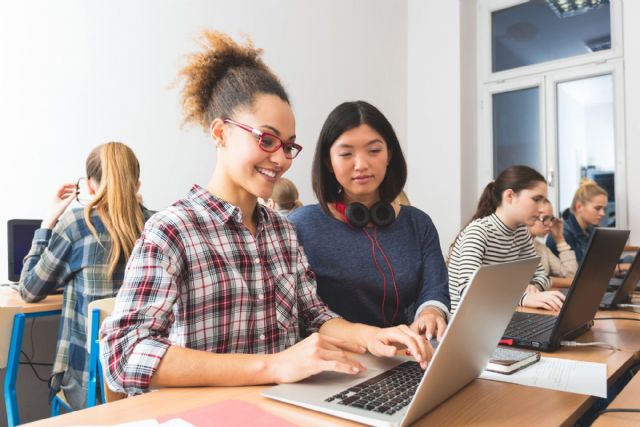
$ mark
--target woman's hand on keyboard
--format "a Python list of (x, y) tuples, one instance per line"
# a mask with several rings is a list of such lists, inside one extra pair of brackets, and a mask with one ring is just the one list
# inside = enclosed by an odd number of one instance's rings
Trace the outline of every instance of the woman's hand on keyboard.
[(554, 311), (559, 311), (562, 307), (565, 297), (560, 291), (546, 291), (542, 292), (538, 290), (529, 293), (529, 288), (523, 302), (523, 306), (531, 308), (539, 308)]
[(444, 313), (436, 307), (425, 307), (419, 314), (411, 325), (411, 329), (418, 334), (424, 337), (428, 340), (435, 338), (440, 341), (446, 329), (447, 325)]
[(349, 343), (340, 339), (318, 333), (315, 333), (282, 352), (271, 355), (272, 359), (267, 368), (272, 371), (271, 376), (279, 383), (289, 383), (301, 380), (324, 371), (335, 371), (354, 375), (365, 370), (365, 366), (348, 354), (351, 353), (364, 353), (365, 349), (357, 344)]
[(392, 357), (399, 353), (397, 345), (406, 347), (407, 353), (413, 356), (423, 369), (426, 369), (427, 363), (431, 360), (433, 353), (433, 349), (423, 336), (415, 332), (405, 325), (398, 325), (400, 326), (379, 329), (368, 341), (367, 346), (368, 351), (376, 356)]

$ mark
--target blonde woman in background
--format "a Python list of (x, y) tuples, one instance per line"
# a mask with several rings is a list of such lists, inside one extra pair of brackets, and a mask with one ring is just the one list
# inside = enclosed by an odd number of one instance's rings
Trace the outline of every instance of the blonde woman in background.
[[(608, 193), (594, 181), (586, 178), (581, 181), (579, 188), (574, 195), (570, 209), (571, 213), (568, 218), (564, 221), (564, 236), (566, 241), (575, 253), (578, 263), (582, 262), (586, 252), (590, 238), (594, 231), (605, 215), (608, 202)], [(615, 274), (624, 274), (630, 267), (630, 263), (619, 263), (616, 267)], [(557, 257), (559, 252), (554, 240), (549, 236), (546, 242), (546, 244)]]
[[(89, 194), (79, 194), (79, 183), (66, 183), (58, 189), (49, 212), (34, 236), (31, 249), (25, 258), (20, 283), (20, 292), (23, 299), (30, 302), (38, 301), (60, 288), (65, 290), (55, 359), (52, 376), (49, 382), (52, 397), (62, 388), (66, 399), (74, 410), (86, 407), (88, 371), (88, 362), (86, 341), (87, 307), (94, 300), (115, 296), (122, 282), (126, 262), (151, 212), (139, 204), (138, 196), (140, 168), (136, 156), (128, 146), (117, 142), (111, 142), (92, 149), (86, 161), (86, 181)], [(75, 200), (80, 201), (80, 197), (88, 199), (87, 207), (78, 207), (65, 212), (68, 206)]]
[(405, 191), (403, 189), (396, 198), (394, 202), (394, 204), (404, 205), (407, 206), (411, 206), (411, 203)]
[(271, 197), (266, 201), (265, 205), (280, 214), (286, 217), (292, 212), (303, 205), (299, 198), (299, 193), (294, 183), (288, 179), (281, 177), (276, 180)]
[[(530, 233), (534, 238), (533, 242), (536, 252), (541, 258), (541, 262), (547, 275), (551, 282), (551, 287), (569, 287), (571, 284), (578, 267), (575, 254), (571, 247), (566, 243), (563, 231), (563, 223), (561, 219), (554, 217), (553, 213), (553, 209), (550, 201), (545, 200), (542, 214), (534, 224), (528, 227)], [(544, 237), (548, 235), (554, 241), (559, 252), (559, 256), (557, 256), (544, 244)]]

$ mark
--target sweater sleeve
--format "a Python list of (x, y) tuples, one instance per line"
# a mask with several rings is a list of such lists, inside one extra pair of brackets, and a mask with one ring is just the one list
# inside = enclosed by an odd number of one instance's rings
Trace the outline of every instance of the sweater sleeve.
[(556, 277), (569, 277), (575, 275), (578, 265), (576, 258), (575, 253), (566, 242), (561, 242), (557, 247), (559, 254), (559, 258), (549, 251), (550, 275)]
[(429, 306), (433, 306), (443, 311), (448, 318), (450, 307), (450, 297), (448, 287), (448, 274), (440, 246), (438, 233), (431, 219), (427, 215), (427, 226), (421, 240), (423, 269), (422, 270), (421, 287), (417, 304), (416, 317), (421, 310)]
[(472, 223), (462, 232), (455, 243), (450, 255), (448, 264), (449, 286), (449, 290), (451, 301), (451, 312), (455, 311), (459, 303), (472, 275), (482, 265), (488, 242), (488, 236), (486, 230), (478, 224)]
[[(542, 291), (548, 290), (551, 285), (550, 281), (541, 262), (540, 261), (530, 283), (538, 287)], [(521, 247), (520, 258), (525, 259), (536, 257), (537, 255), (533, 241), (533, 238), (529, 235), (527, 231), (525, 230), (528, 236), (522, 248)]]

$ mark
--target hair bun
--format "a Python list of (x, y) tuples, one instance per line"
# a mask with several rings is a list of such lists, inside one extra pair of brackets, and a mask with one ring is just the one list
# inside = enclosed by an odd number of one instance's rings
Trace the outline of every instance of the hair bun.
[(581, 187), (598, 186), (598, 185), (594, 180), (584, 177), (586, 178), (582, 178), (579, 183), (579, 187)]
[(207, 130), (215, 117), (228, 118), (238, 106), (249, 106), (258, 93), (274, 94), (289, 103), (288, 97), (278, 78), (270, 70), (261, 59), (263, 49), (256, 48), (248, 36), (242, 46), (227, 34), (213, 30), (206, 30), (201, 33), (200, 42), (203, 49), (187, 56), (187, 64), (179, 71), (178, 78), (184, 79), (184, 86), (181, 91), (183, 107), (183, 123), (199, 124)]

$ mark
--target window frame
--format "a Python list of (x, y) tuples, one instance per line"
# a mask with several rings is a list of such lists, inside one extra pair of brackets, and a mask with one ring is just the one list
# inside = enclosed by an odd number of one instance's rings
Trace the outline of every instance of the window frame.
[(492, 100), (494, 94), (535, 87), (539, 88), (539, 101), (541, 164), (544, 169), (541, 173), (553, 183), (549, 188), (549, 197), (556, 207), (559, 200), (557, 181), (558, 164), (557, 95), (557, 83), (608, 74), (612, 74), (613, 86), (615, 173), (616, 227), (623, 228), (628, 226), (628, 213), (627, 190), (624, 88), (624, 69), (622, 27), (622, 0), (610, 0), (611, 30), (611, 50), (585, 54), (492, 73), (491, 12), (524, 3), (530, 0), (479, 0), (477, 12), (478, 26), (477, 51), (478, 81), (478, 143), (476, 196), (480, 195), (487, 182), (493, 180), (494, 157), (493, 136), (493, 109)]

